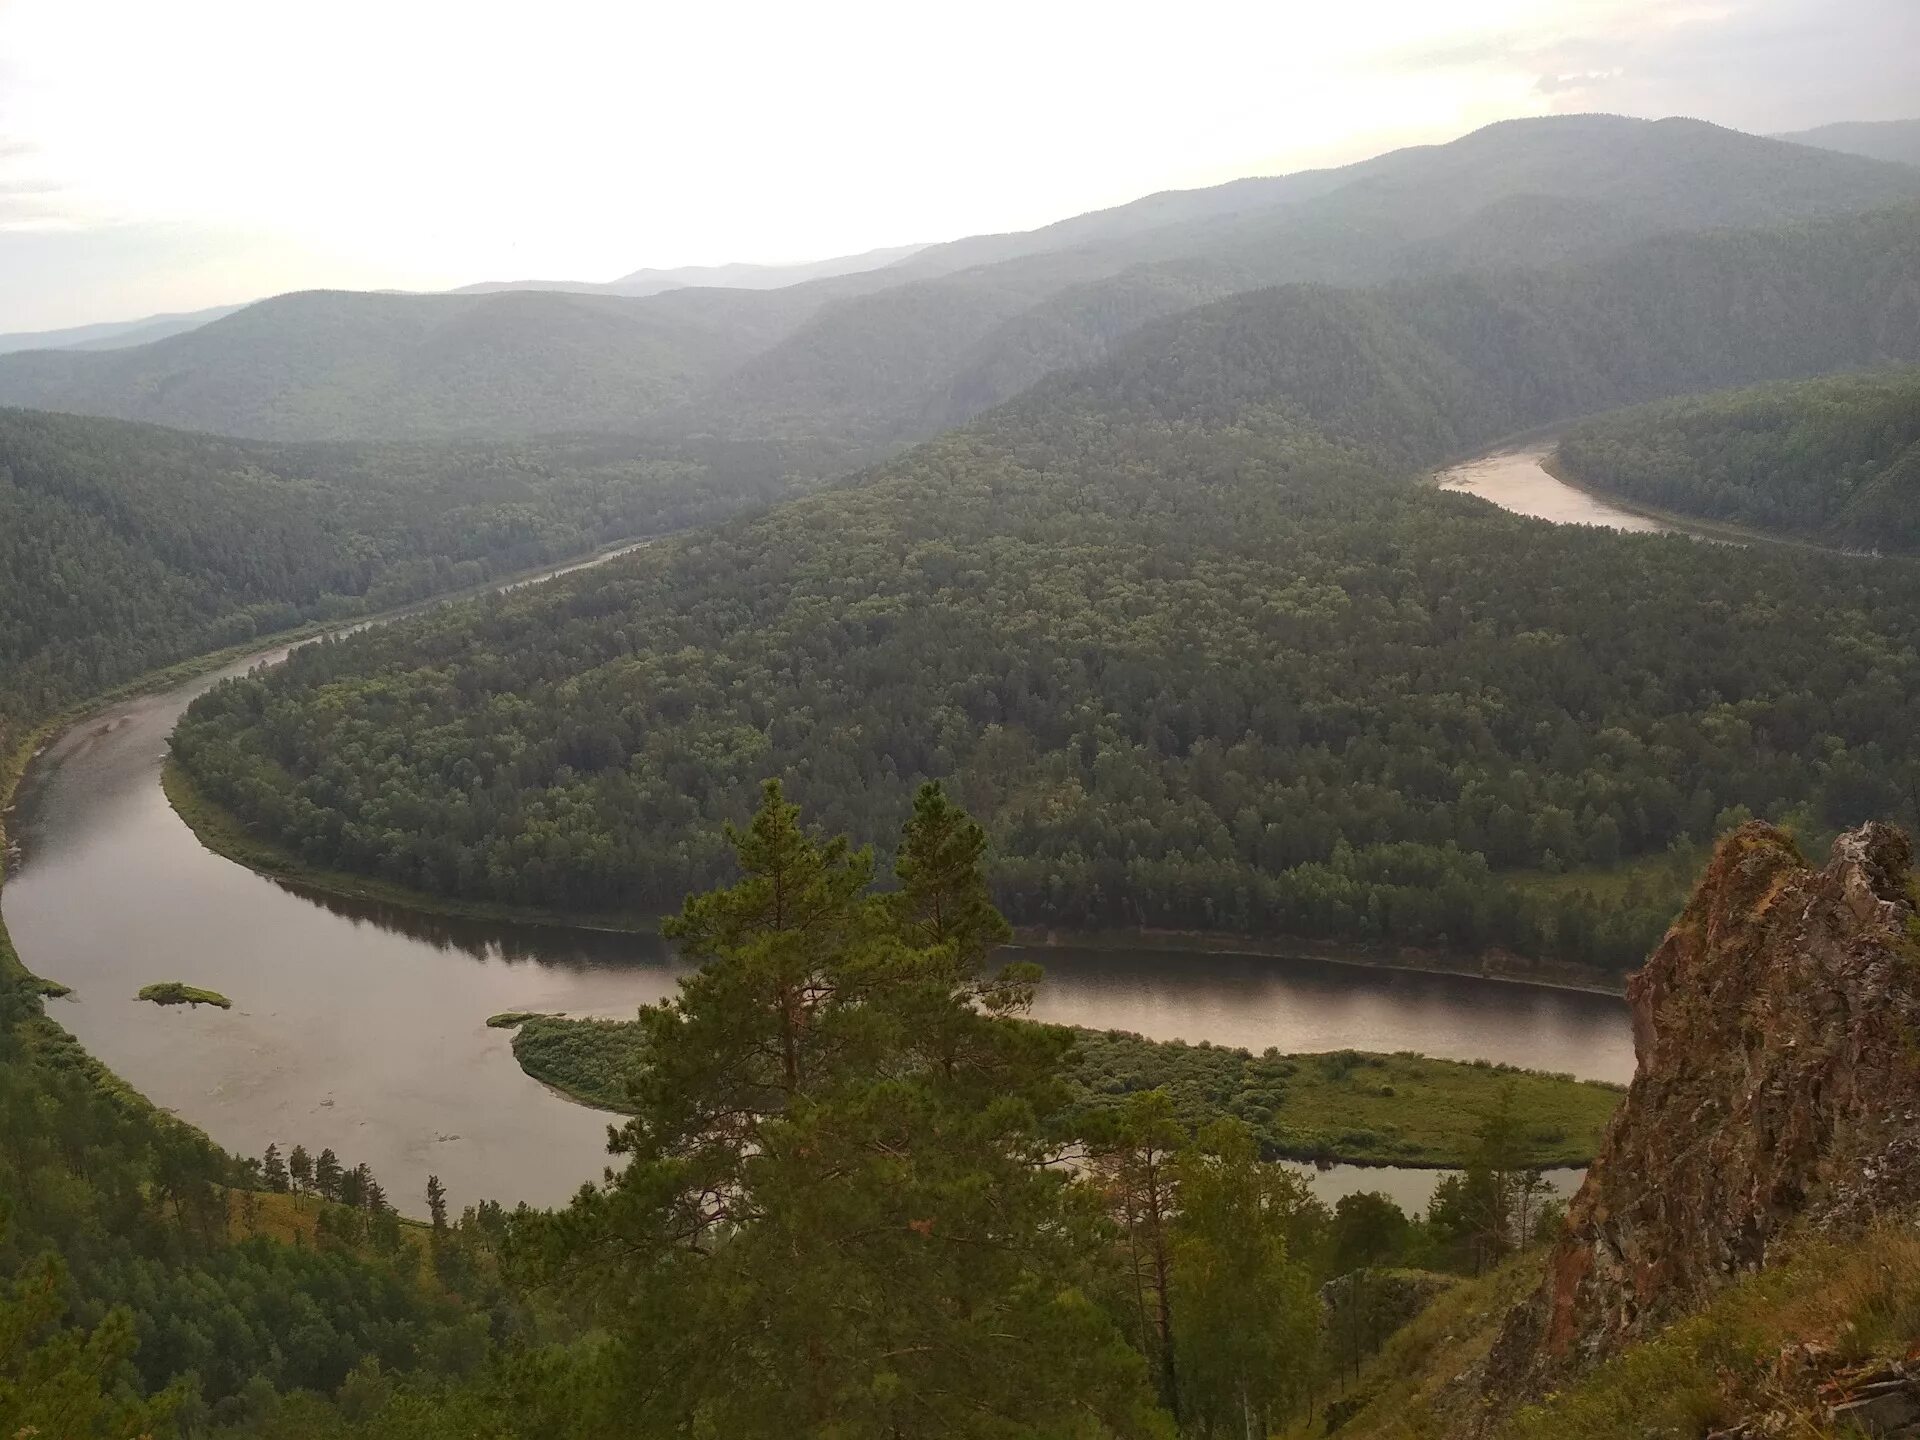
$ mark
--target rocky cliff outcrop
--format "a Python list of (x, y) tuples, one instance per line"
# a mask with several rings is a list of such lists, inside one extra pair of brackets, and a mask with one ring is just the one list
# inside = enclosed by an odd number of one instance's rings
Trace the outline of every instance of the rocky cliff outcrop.
[(1791, 1226), (1849, 1227), (1920, 1202), (1920, 969), (1907, 837), (1891, 827), (1873, 824), (1840, 836), (1825, 869), (1809, 869), (1783, 831), (1755, 822), (1724, 838), (1691, 902), (1629, 987), (1638, 1064), (1635, 1079), (1576, 1198), (1538, 1294), (1511, 1313), (1486, 1367), (1485, 1388), (1496, 1402), (1539, 1393), (1707, 1298), (1717, 1288), (1763, 1264)]

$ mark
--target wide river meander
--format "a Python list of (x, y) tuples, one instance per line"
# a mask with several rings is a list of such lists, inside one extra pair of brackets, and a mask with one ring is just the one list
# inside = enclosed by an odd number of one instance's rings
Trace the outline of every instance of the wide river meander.
[[(22, 856), (2, 895), (5, 921), (27, 965), (74, 988), (51, 1012), (105, 1063), (147, 1095), (239, 1153), (259, 1154), (269, 1142), (334, 1148), (347, 1163), (366, 1162), (404, 1209), (417, 1210), (427, 1174), (438, 1173), (458, 1205), (483, 1198), (553, 1204), (602, 1172), (608, 1116), (566, 1101), (523, 1074), (511, 1056), (509, 1032), (486, 1028), (488, 1015), (514, 1009), (622, 1016), (671, 993), (682, 967), (657, 937), (448, 919), (301, 892), (207, 852), (167, 805), (158, 780), (169, 733), (189, 701), (222, 678), (285, 656), (268, 650), (165, 692), (116, 705), (59, 737), (31, 767), (12, 824)], [(1350, 1048), (1490, 1060), (1620, 1082), (1633, 1070), (1625, 1006), (1612, 997), (1465, 977), (1297, 959), (1145, 950), (1051, 948), (1033, 954), (1048, 971), (1036, 1015), (1047, 1020), (1286, 1052)], [(1329, 1199), (1356, 1188), (1384, 1188), (1408, 1205), (1424, 1204), (1433, 1173), (1336, 1168), (1314, 1182)], [(160, 1008), (133, 1000), (143, 983), (179, 978), (229, 995), (233, 1010)]]

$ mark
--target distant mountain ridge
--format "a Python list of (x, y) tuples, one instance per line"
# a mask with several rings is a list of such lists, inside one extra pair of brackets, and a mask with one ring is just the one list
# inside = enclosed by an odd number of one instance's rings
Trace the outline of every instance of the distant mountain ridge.
[(549, 290), (642, 297), (684, 287), (703, 287), (766, 290), (827, 278), (881, 269), (904, 261), (926, 247), (918, 244), (878, 248), (857, 254), (793, 264), (730, 263), (669, 268), (643, 268), (607, 282), (521, 280), (480, 282), (447, 292), (454, 294), (481, 294), (515, 290)]
[(724, 305), (731, 292), (687, 292), (720, 299), (720, 305), (665, 305), (613, 296), (520, 292), (466, 296), (418, 296), (316, 291), (280, 296), (154, 344), (114, 352), (44, 351), (0, 357), (0, 403), (142, 421), (247, 438), (302, 440), (482, 437), (543, 432), (632, 430), (634, 415), (679, 401), (701, 383), (736, 365), (773, 334), (736, 321)]
[(866, 459), (966, 420), (1059, 370), (1092, 362), (1138, 326), (1226, 295), (1294, 281), (1361, 287), (1443, 273), (1549, 267), (1594, 260), (1661, 233), (1769, 225), (1884, 207), (1920, 198), (1920, 169), (1725, 130), (1699, 121), (1588, 115), (1499, 122), (1447, 144), (1403, 149), (1345, 168), (1160, 195), (1030, 232), (928, 246), (897, 262), (766, 289), (677, 286), (645, 296), (535, 289), (438, 296), (280, 296), (193, 332), (107, 355), (71, 351), (0, 356), (0, 403), (96, 414), (260, 438), (310, 440), (522, 435), (581, 430), (723, 436)]
[(1876, 208), (1920, 197), (1920, 171), (1733, 132), (1695, 120), (1575, 116), (1496, 123), (1447, 144), (1400, 150), (1344, 169), (1161, 196), (1029, 234), (1033, 252), (936, 274), (957, 255), (970, 259), (1024, 237), (990, 237), (931, 247), (885, 273), (915, 275), (914, 283), (830, 302), (775, 347), (722, 378), (695, 405), (701, 424), (781, 428), (804, 422), (887, 443), (923, 438), (1017, 394), (1053, 370), (1092, 360), (1139, 324), (1231, 293), (1296, 281), (1360, 286), (1459, 270), (1497, 270), (1583, 262), (1664, 232), (1759, 226)]
[(1920, 166), (1920, 118), (1879, 122), (1839, 122), (1806, 130), (1775, 135), (1774, 139), (1901, 164)]
[(129, 321), (104, 322), (44, 331), (0, 334), (0, 354), (39, 349), (112, 349), (144, 344), (193, 329), (244, 308), (239, 304), (212, 307), (194, 311), (156, 314)]

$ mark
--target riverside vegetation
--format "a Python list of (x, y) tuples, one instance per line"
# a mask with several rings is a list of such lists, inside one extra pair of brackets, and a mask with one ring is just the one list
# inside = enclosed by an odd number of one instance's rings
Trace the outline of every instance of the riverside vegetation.
[[(1519, 1157), (1530, 1167), (1580, 1166), (1591, 1160), (1621, 1092), (1615, 1087), (1492, 1064), (1452, 1062), (1411, 1054), (1383, 1055), (1344, 1051), (1297, 1055), (1253, 1054), (1235, 1047), (1152, 1041), (1131, 1033), (1068, 1027), (1073, 1041), (1063, 1069), (1072, 1109), (1084, 1116), (1124, 1107), (1131, 1097), (1147, 1090), (1165, 1092), (1180, 1123), (1191, 1132), (1227, 1115), (1245, 1123), (1263, 1159), (1454, 1167), (1467, 1164), (1489, 1115), (1504, 1108), (1514, 1116)], [(514, 1056), (530, 1075), (584, 1103), (613, 1111), (629, 1111), (645, 1060), (644, 1026), (637, 1022), (511, 1013), (490, 1018), (489, 1025), (515, 1029)]]
[(1582, 485), (1670, 511), (1858, 551), (1913, 552), (1920, 543), (1920, 371), (1909, 368), (1724, 392), (1658, 403), (1583, 422), (1560, 439), (1555, 458), (1557, 468)]

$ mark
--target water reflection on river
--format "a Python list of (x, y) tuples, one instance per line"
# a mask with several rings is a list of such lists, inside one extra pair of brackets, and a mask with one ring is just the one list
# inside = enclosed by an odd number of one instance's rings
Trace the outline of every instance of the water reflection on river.
[[(512, 1059), (508, 1033), (484, 1026), (490, 1013), (515, 1009), (623, 1016), (670, 993), (682, 967), (658, 938), (438, 919), (382, 906), (301, 894), (208, 853), (169, 809), (157, 781), (167, 737), (182, 709), (218, 676), (120, 705), (61, 737), (31, 770), (13, 826), (25, 858), (3, 893), (6, 924), (29, 966), (76, 989), (52, 1011), (89, 1049), (143, 1092), (238, 1152), (258, 1154), (269, 1141), (333, 1147), (348, 1163), (367, 1162), (403, 1208), (418, 1211), (426, 1175), (437, 1172), (459, 1204), (485, 1197), (554, 1204), (602, 1170), (607, 1117), (562, 1100), (525, 1076)], [(1285, 1051), (1357, 1048), (1485, 1058), (1618, 1081), (1632, 1070), (1625, 1008), (1615, 999), (1465, 978), (1227, 955), (1050, 950), (1037, 954), (1050, 972), (1037, 1013), (1044, 1019)], [(1434, 1174), (1337, 1168), (1315, 1182), (1332, 1199), (1345, 1188), (1385, 1188), (1423, 1204)], [(157, 1008), (131, 998), (142, 984), (169, 978), (213, 988), (233, 998), (232, 1011)]]

